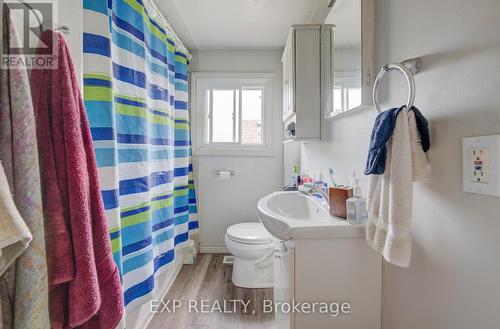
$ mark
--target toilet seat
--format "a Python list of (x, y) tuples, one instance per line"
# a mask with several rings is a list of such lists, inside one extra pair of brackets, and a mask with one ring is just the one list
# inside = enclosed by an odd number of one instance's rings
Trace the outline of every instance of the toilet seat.
[(230, 226), (227, 230), (226, 233), (227, 238), (232, 241), (238, 243), (253, 245), (263, 245), (272, 243), (273, 241), (271, 234), (266, 230), (262, 223), (241, 223)]

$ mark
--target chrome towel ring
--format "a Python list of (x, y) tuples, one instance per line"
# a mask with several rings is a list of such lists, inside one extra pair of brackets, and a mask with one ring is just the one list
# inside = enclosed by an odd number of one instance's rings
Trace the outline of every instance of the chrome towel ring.
[(377, 76), (374, 82), (373, 93), (373, 103), (375, 108), (378, 113), (382, 113), (378, 100), (378, 88), (381, 80), (385, 73), (391, 70), (397, 70), (401, 72), (406, 78), (409, 90), (408, 93), (408, 98), (406, 104), (407, 109), (409, 109), (413, 106), (415, 97), (416, 89), (414, 80), (412, 75), (420, 72), (421, 62), (420, 58), (416, 58), (405, 61), (400, 64), (388, 64), (383, 66)]

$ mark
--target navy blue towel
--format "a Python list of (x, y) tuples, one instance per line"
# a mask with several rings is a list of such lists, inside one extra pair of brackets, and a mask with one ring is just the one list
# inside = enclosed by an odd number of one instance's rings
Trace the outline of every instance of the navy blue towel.
[[(387, 143), (392, 135), (396, 124), (397, 116), (404, 107), (400, 107), (384, 111), (377, 116), (371, 136), (369, 151), (365, 171), (365, 175), (382, 175), (385, 171), (385, 166), (387, 155)], [(430, 137), (428, 125), (428, 121), (415, 106), (410, 109), (414, 112), (416, 121), (417, 129), (420, 135), (423, 150), (426, 152), (430, 149)]]

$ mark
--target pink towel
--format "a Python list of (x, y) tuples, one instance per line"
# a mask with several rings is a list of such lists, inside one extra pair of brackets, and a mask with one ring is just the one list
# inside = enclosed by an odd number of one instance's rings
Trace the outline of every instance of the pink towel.
[(115, 328), (121, 320), (124, 310), (120, 276), (112, 257), (110, 237), (98, 181), (96, 164), (90, 130), (69, 51), (61, 35), (47, 30), (41, 40), (49, 47), (56, 43), (58, 69), (44, 69), (34, 70), (32, 76), (32, 89), (38, 136), (46, 227), (46, 237), (50, 292), (50, 314), (52, 328), (88, 328), (94, 329)]

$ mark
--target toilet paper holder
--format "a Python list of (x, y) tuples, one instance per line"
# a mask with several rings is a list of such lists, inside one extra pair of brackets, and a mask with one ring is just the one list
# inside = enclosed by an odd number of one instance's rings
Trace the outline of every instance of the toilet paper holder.
[(230, 176), (234, 176), (235, 175), (235, 171), (233, 170), (224, 170), (220, 169), (215, 172), (216, 176), (220, 176), (222, 172), (229, 172), (230, 174)]

